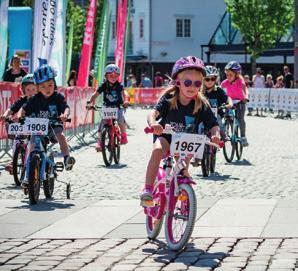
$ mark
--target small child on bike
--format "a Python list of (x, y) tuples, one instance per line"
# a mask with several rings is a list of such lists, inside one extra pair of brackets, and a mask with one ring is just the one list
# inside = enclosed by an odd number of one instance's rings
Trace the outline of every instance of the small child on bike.
[[(119, 108), (118, 113), (118, 122), (120, 129), (121, 133), (121, 137), (120, 144), (127, 144), (128, 142), (127, 138), (125, 121), (124, 116), (124, 109), (119, 106), (124, 105), (122, 106), (127, 107), (129, 103), (126, 99), (126, 95), (125, 94), (123, 85), (119, 82), (120, 68), (114, 64), (110, 64), (105, 67), (104, 72), (105, 81), (104, 81), (92, 95), (90, 99), (87, 103), (87, 105), (93, 105), (97, 97), (101, 94), (103, 94), (103, 105), (107, 107), (117, 107)], [(105, 123), (105, 120), (102, 120), (99, 126), (98, 141), (96, 145), (96, 151), (102, 151), (101, 131)]]
[(245, 116), (246, 104), (248, 100), (248, 89), (246, 86), (244, 79), (241, 74), (241, 66), (238, 62), (234, 61), (230, 61), (225, 67), (225, 73), (227, 78), (221, 84), (222, 88), (227, 90), (227, 94), (233, 101), (236, 100), (241, 101), (236, 104), (236, 116), (238, 120), (240, 125), (240, 129), (242, 146), (245, 147), (249, 146), (246, 136), (246, 124), (244, 118)]
[[(66, 102), (65, 97), (61, 94), (57, 92), (57, 88), (55, 80), (56, 73), (52, 67), (48, 65), (43, 65), (34, 71), (34, 80), (37, 86), (38, 93), (29, 99), (28, 101), (19, 112), (19, 117), (28, 116), (28, 117), (51, 118), (59, 118), (59, 120), (55, 120), (55, 124), (51, 124), (49, 128), (49, 137), (52, 142), (58, 141), (62, 152), (64, 157), (65, 170), (71, 170), (75, 163), (75, 159), (70, 156), (67, 142), (64, 134), (63, 133), (64, 128), (63, 124), (68, 118), (70, 113), (70, 109)], [(30, 153), (34, 148), (34, 140), (32, 135), (31, 140)], [(22, 185), (24, 186), (27, 184), (27, 180), (25, 180)]]
[(221, 87), (217, 86), (216, 84), (218, 77), (218, 71), (216, 67), (212, 66), (206, 66), (206, 75), (204, 79), (204, 84), (203, 93), (204, 95), (208, 100), (212, 108), (217, 108), (217, 118), (219, 125), (220, 129), (220, 133), (223, 140), (225, 139), (225, 133), (223, 124), (222, 119), (224, 116), (224, 112), (222, 108), (221, 108), (224, 103), (226, 107), (224, 108), (229, 109), (233, 107), (233, 103), (232, 100)]
[[(37, 91), (37, 87), (34, 82), (33, 74), (27, 74), (22, 78), (21, 85), (22, 96), (13, 104), (9, 107), (1, 117), (0, 115), (0, 121), (4, 121), (11, 116), (15, 115), (18, 112), (31, 96), (35, 95)], [(13, 170), (12, 166), (12, 162), (8, 164), (7, 164), (5, 168), (5, 170), (12, 174), (12, 170)], [(17, 140), (18, 139), (14, 140), (12, 148), (13, 152), (14, 153)]]
[[(211, 109), (207, 100), (202, 94), (202, 85), (203, 79), (206, 73), (203, 61), (193, 56), (187, 57), (183, 57), (177, 60), (173, 67), (171, 76), (174, 81), (174, 85), (167, 89), (160, 98), (158, 102), (148, 116), (147, 120), (150, 127), (153, 128), (153, 150), (147, 168), (145, 183), (143, 190), (140, 196), (141, 206), (146, 206), (148, 202), (152, 202), (152, 193), (154, 183), (162, 157), (168, 153), (170, 149), (171, 139), (171, 135), (163, 134), (163, 129), (167, 124), (171, 126), (174, 132), (178, 132), (191, 131), (195, 133), (198, 131), (198, 125), (202, 122), (211, 132), (211, 141), (219, 145), (220, 140), (219, 135), (219, 129), (217, 121)], [(182, 173), (184, 176), (189, 177), (188, 169), (186, 168)], [(188, 129), (191, 125), (192, 129)]]

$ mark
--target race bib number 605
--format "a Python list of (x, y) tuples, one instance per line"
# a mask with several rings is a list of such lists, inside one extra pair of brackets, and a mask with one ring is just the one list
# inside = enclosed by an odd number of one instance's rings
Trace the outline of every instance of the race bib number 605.
[(206, 136), (205, 135), (201, 135), (182, 133), (178, 133), (173, 135), (172, 136), (172, 140), (170, 149), (171, 155), (179, 154), (180, 156), (181, 154), (188, 155), (193, 155), (197, 158), (201, 159), (203, 156), (204, 148), (206, 140)]
[(105, 107), (107, 108), (102, 108), (102, 118), (105, 119), (117, 119), (118, 117), (118, 108), (111, 108)]

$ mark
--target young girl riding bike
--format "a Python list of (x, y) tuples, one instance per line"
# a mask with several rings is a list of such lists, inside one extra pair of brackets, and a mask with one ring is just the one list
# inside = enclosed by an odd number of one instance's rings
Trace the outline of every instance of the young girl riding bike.
[[(103, 93), (103, 102), (104, 106), (108, 107), (120, 107), (122, 104), (125, 108), (128, 104), (128, 102), (125, 95), (124, 88), (119, 82), (120, 68), (114, 64), (110, 64), (105, 67), (104, 72), (105, 81), (98, 88), (93, 94), (87, 104), (90, 105), (94, 104), (95, 101), (98, 96)], [(124, 113), (124, 108), (119, 108), (118, 113), (118, 122), (121, 132), (121, 139), (120, 144), (128, 144), (125, 124)], [(96, 151), (102, 151), (101, 133), (105, 120), (102, 120), (99, 127), (98, 141), (96, 147)]]
[(241, 141), (243, 147), (248, 147), (248, 142), (246, 136), (246, 124), (244, 119), (245, 115), (246, 104), (248, 100), (248, 90), (246, 86), (243, 78), (241, 74), (241, 66), (238, 62), (234, 61), (230, 61), (225, 67), (225, 73), (227, 78), (221, 83), (221, 87), (227, 90), (227, 95), (232, 98), (233, 102), (235, 100), (241, 101), (236, 105), (236, 116), (238, 120), (240, 125)]
[[(183, 132), (191, 127), (192, 132), (198, 131), (197, 127), (202, 122), (211, 131), (212, 141), (217, 144), (220, 142), (219, 133), (219, 129), (217, 121), (206, 99), (201, 92), (203, 79), (206, 73), (204, 63), (199, 59), (193, 56), (189, 56), (178, 59), (172, 70), (172, 78), (174, 81), (174, 85), (165, 91), (152, 111), (148, 114), (148, 124), (153, 130), (154, 135), (153, 140), (154, 142), (151, 157), (147, 168), (145, 185), (140, 197), (142, 206), (146, 206), (146, 202), (152, 202), (152, 192), (154, 183), (162, 157), (170, 151), (171, 135), (163, 134), (163, 129), (167, 123), (173, 128), (174, 132)], [(187, 168), (182, 174), (187, 177), (190, 177)]]
[(225, 92), (222, 88), (216, 85), (217, 80), (218, 76), (218, 71), (216, 67), (212, 66), (206, 66), (206, 75), (204, 79), (204, 85), (203, 92), (204, 96), (208, 99), (211, 106), (212, 107), (218, 108), (217, 113), (217, 119), (220, 127), (220, 131), (222, 139), (224, 140), (225, 135), (224, 128), (222, 121), (222, 119), (224, 115), (224, 111), (220, 108), (224, 103), (226, 109), (230, 109), (233, 105), (232, 100)]

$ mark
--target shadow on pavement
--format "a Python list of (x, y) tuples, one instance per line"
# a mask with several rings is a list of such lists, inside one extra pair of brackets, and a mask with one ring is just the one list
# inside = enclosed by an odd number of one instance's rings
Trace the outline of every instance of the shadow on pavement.
[(25, 204), (18, 206), (8, 207), (6, 208), (13, 209), (28, 209), (31, 211), (42, 212), (49, 211), (53, 211), (56, 209), (67, 209), (72, 207), (76, 205), (75, 204), (69, 203), (65, 203), (62, 201), (48, 200), (43, 199), (45, 200), (41, 200), (35, 205), (30, 205), (28, 201), (24, 200), (20, 201)]
[(115, 169), (121, 169), (127, 167), (127, 164), (113, 164), (107, 167), (104, 165), (99, 165), (100, 168), (104, 168)]
[(207, 181), (227, 181), (236, 180), (240, 180), (240, 178), (232, 177), (232, 175), (221, 175), (217, 172), (214, 173), (209, 175), (211, 176), (205, 177), (204, 177), (201, 175), (196, 175), (200, 177), (200, 181), (204, 180)]
[(225, 165), (229, 165), (244, 166), (254, 166), (254, 164), (253, 164), (249, 161), (245, 159), (241, 160), (238, 160), (234, 161), (231, 163), (225, 163)]

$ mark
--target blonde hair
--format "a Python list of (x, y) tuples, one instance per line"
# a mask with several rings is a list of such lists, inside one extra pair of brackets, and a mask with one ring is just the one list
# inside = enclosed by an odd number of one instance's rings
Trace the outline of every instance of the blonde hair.
[[(177, 86), (172, 86), (167, 89), (164, 92), (159, 99), (159, 100), (163, 97), (168, 96), (166, 95), (170, 95), (173, 96), (167, 99), (169, 101), (170, 105), (170, 110), (177, 110), (178, 108), (179, 89)], [(201, 87), (196, 98), (195, 99), (195, 104), (193, 112), (193, 114), (195, 114), (201, 109), (203, 105), (208, 106), (209, 106), (208, 100), (205, 97), (202, 93), (203, 87), (202, 85)]]

